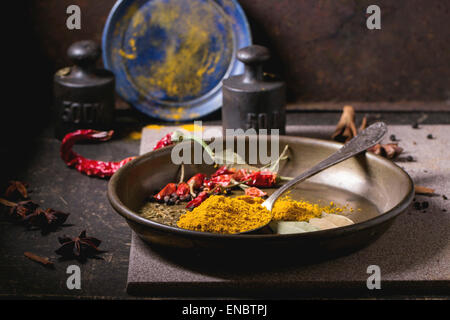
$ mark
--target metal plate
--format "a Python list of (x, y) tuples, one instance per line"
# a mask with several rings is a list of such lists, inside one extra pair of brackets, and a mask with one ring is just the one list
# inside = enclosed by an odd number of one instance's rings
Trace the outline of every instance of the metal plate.
[[(299, 184), (296, 196), (312, 201), (332, 201), (350, 204), (355, 210), (349, 217), (356, 223), (349, 226), (320, 231), (297, 234), (256, 234), (228, 235), (190, 231), (157, 223), (143, 218), (137, 212), (148, 196), (168, 183), (176, 180), (178, 167), (171, 162), (171, 146), (140, 156), (122, 168), (111, 178), (108, 188), (108, 196), (114, 209), (125, 218), (132, 229), (144, 240), (153, 244), (181, 249), (211, 250), (210, 253), (225, 257), (229, 254), (247, 256), (251, 253), (269, 255), (279, 254), (291, 257), (289, 250), (302, 251), (301, 259), (336, 256), (363, 247), (378, 238), (391, 224), (396, 216), (405, 210), (411, 202), (414, 195), (413, 183), (408, 174), (392, 162), (371, 153), (362, 154), (332, 167)], [(280, 148), (287, 144), (290, 148), (290, 159), (279, 173), (283, 176), (295, 176), (322, 160), (341, 147), (339, 143), (314, 139), (280, 136)], [(186, 172), (188, 176), (196, 172), (213, 173), (215, 168), (205, 165), (186, 166)], [(247, 141), (246, 150), (250, 150)]]
[(116, 90), (123, 98), (139, 110), (150, 116), (169, 121), (180, 121), (198, 118), (220, 108), (222, 103), (221, 83), (224, 78), (243, 72), (243, 64), (235, 59), (235, 51), (251, 44), (251, 36), (247, 20), (242, 9), (235, 0), (121, 0), (116, 3), (111, 12), (105, 25), (102, 42), (104, 63), (106, 68), (112, 71), (116, 77)]

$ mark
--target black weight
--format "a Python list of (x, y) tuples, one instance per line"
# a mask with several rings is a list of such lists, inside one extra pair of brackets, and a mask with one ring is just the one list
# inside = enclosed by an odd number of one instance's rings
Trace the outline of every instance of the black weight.
[(223, 81), (223, 90), (222, 122), (224, 133), (226, 135), (226, 129), (248, 129), (252, 128), (258, 130), (267, 129), (269, 134), (271, 129), (279, 129), (279, 134), (284, 134), (286, 121), (285, 110), (285, 83), (273, 75), (263, 74), (262, 64), (270, 58), (270, 54), (266, 47), (255, 45), (240, 49), (237, 53), (237, 59), (245, 64), (244, 74), (231, 77)]
[(79, 129), (85, 129), (108, 130), (113, 126), (114, 119), (115, 87), (115, 80), (114, 76), (110, 71), (96, 68), (96, 63), (101, 53), (99, 45), (92, 41), (87, 40), (77, 42), (70, 46), (67, 52), (68, 56), (73, 61), (74, 66), (61, 69), (54, 76), (54, 96), (55, 118), (55, 136), (60, 139), (69, 132)]

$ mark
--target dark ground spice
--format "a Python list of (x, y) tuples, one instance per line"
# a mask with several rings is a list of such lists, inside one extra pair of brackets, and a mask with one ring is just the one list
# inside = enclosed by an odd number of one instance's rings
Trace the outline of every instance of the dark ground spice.
[(185, 202), (178, 205), (167, 205), (155, 202), (147, 202), (140, 208), (139, 213), (142, 217), (159, 223), (164, 224), (175, 227), (177, 226), (176, 224), (179, 218), (182, 214), (186, 213)]

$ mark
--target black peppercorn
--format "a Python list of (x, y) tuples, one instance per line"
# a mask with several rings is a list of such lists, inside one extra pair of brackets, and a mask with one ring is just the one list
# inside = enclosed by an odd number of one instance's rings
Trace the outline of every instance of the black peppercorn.
[(408, 155), (406, 159), (408, 162), (412, 162), (414, 160), (413, 157), (409, 155), (409, 157)]
[(429, 203), (427, 201), (423, 201), (425, 202), (422, 202), (422, 208), (425, 209), (429, 207)]
[(421, 203), (419, 202), (414, 202), (414, 208), (417, 210), (421, 210)]
[(419, 127), (419, 125), (416, 121), (414, 124), (413, 122), (412, 128), (414, 129), (418, 129)]
[(396, 141), (396, 137), (393, 133), (391, 136), (390, 134), (390, 140), (392, 141)]
[(432, 134), (428, 134), (427, 137), (427, 139), (433, 139), (434, 138)]

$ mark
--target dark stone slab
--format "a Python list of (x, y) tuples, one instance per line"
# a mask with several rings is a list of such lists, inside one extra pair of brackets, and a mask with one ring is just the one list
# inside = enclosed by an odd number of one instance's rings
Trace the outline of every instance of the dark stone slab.
[[(370, 246), (347, 256), (311, 265), (281, 264), (272, 261), (267, 256), (267, 265), (239, 265), (240, 261), (233, 261), (230, 256), (230, 265), (219, 266), (208, 261), (208, 257), (196, 256), (179, 257), (166, 250), (150, 246), (133, 234), (130, 255), (127, 290), (130, 294), (156, 297), (167, 296), (207, 296), (284, 298), (295, 297), (334, 297), (355, 296), (364, 297), (406, 295), (427, 295), (450, 294), (450, 202), (441, 196), (450, 193), (450, 169), (449, 144), (450, 126), (422, 126), (417, 130), (407, 126), (390, 126), (388, 136), (394, 133), (405, 151), (396, 163), (405, 168), (417, 184), (434, 188), (437, 195), (432, 197), (416, 196), (418, 201), (429, 201), (428, 209), (419, 211), (411, 207), (407, 212), (396, 219), (390, 229)], [(295, 135), (326, 138), (333, 130), (334, 126), (290, 126), (287, 133)], [(156, 139), (174, 128), (167, 127), (160, 130), (145, 130), (141, 146), (141, 154), (152, 147)], [(366, 269), (371, 265), (378, 265), (381, 270), (381, 282), (382, 290), (368, 290), (366, 283), (369, 276)], [(409, 162), (404, 159), (409, 154), (416, 158), (417, 162)], [(216, 129), (209, 127), (205, 131), (206, 137)], [(301, 254), (301, 247), (298, 252), (286, 253), (292, 255)], [(426, 137), (430, 133), (436, 138), (431, 140)]]
[[(103, 298), (134, 298), (126, 293), (128, 266), (131, 242), (131, 231), (123, 219), (114, 212), (106, 198), (107, 180), (90, 178), (66, 167), (59, 157), (59, 141), (52, 138), (53, 134), (50, 127), (45, 132), (29, 130), (24, 136), (25, 125), (16, 126), (17, 118), (1, 118), (15, 129), (2, 131), (0, 149), (1, 161), (0, 180), (2, 184), (10, 179), (24, 180), (30, 183), (32, 189), (31, 198), (43, 206), (70, 212), (67, 226), (56, 232), (43, 236), (37, 231), (27, 231), (20, 226), (11, 223), (0, 213), (0, 298)], [(393, 286), (397, 291), (406, 290), (418, 294), (431, 295), (448, 288), (449, 273), (443, 272), (443, 267), (450, 265), (446, 249), (449, 241), (448, 228), (449, 200), (445, 201), (441, 196), (429, 197), (419, 196), (416, 200), (430, 202), (430, 208), (426, 213), (412, 209), (396, 221), (391, 230), (375, 243), (379, 250), (369, 247), (358, 253), (347, 258), (356, 264), (346, 271), (357, 274), (360, 281), (347, 291), (347, 295), (355, 295), (355, 287), (360, 288), (366, 275), (363, 266), (369, 263), (380, 263), (383, 278), (386, 274), (386, 289)], [(408, 163), (403, 156), (397, 163), (405, 167), (417, 183), (435, 188), (437, 194), (446, 194), (450, 199), (450, 189), (445, 174), (448, 164), (448, 127), (428, 126), (412, 131), (408, 125), (394, 130), (406, 154), (414, 156), (418, 162)], [(54, 251), (58, 246), (57, 237), (65, 235), (76, 236), (82, 229), (104, 241), (99, 248), (109, 251), (101, 256), (105, 260), (90, 260), (84, 264), (73, 261), (59, 262)], [(339, 118), (339, 113), (289, 113), (289, 134), (326, 138)], [(139, 141), (128, 140), (117, 132), (113, 141), (97, 144), (76, 145), (76, 150), (88, 157), (105, 160), (115, 160), (139, 153)], [(145, 245), (151, 258), (155, 255), (159, 257), (152, 265), (169, 271), (174, 269), (189, 273), (196, 271), (197, 277), (216, 278), (215, 284), (219, 285), (226, 273), (221, 270), (206, 272), (195, 266), (195, 256), (186, 266)], [(204, 292), (207, 284), (198, 281), (193, 286), (180, 284), (161, 280), (159, 284), (152, 279), (152, 296), (173, 295), (193, 296), (196, 285), (198, 297)], [(81, 267), (82, 290), (68, 290), (66, 286), (66, 266), (76, 264)], [(316, 280), (309, 283), (310, 287), (322, 289), (317, 295), (344, 296), (343, 283), (334, 283), (335, 289), (330, 290), (331, 283), (321, 282), (318, 275)], [(409, 123), (423, 117), (421, 113), (400, 114), (396, 115), (380, 113), (378, 119), (386, 120), (390, 123)], [(51, 270), (29, 260), (22, 255), (26, 250), (55, 260), (55, 269)], [(139, 268), (144, 271), (138, 278), (134, 277), (136, 285), (133, 294), (150, 295), (146, 282), (142, 281), (151, 274), (144, 263)], [(227, 293), (223, 286), (214, 289), (218, 295), (233, 296), (240, 289), (242, 295), (255, 297), (255, 290), (245, 291), (242, 286), (229, 280), (230, 286)], [(435, 117), (430, 116), (424, 123), (449, 123), (448, 113)], [(418, 273), (425, 275), (422, 281), (401, 281), (401, 277), (409, 279)], [(278, 284), (270, 282), (276, 288), (285, 288), (276, 291), (277, 295), (286, 291), (289, 284)], [(406, 222), (409, 229), (402, 233), (397, 232), (401, 221)], [(343, 272), (331, 274), (328, 278), (343, 275), (343, 280), (348, 278)], [(131, 121), (120, 124), (124, 128), (129, 128), (135, 123)], [(319, 130), (318, 124), (330, 124), (324, 131)], [(277, 274), (282, 275), (282, 271), (289, 273), (293, 268), (279, 269)], [(437, 139), (426, 140), (427, 133), (432, 133)], [(341, 267), (340, 258), (331, 265)], [(302, 289), (300, 293), (309, 294), (310, 290)], [(293, 126), (297, 124), (315, 124), (310, 126)], [(44, 123), (36, 123), (35, 127), (43, 127)], [(393, 256), (384, 262), (380, 259), (386, 259), (386, 255)], [(144, 118), (139, 118), (142, 124), (147, 124)], [(367, 294), (365, 287), (359, 296)], [(319, 264), (318, 274), (324, 270)], [(363, 114), (357, 114), (358, 122)], [(303, 282), (304, 289), (309, 284)]]

